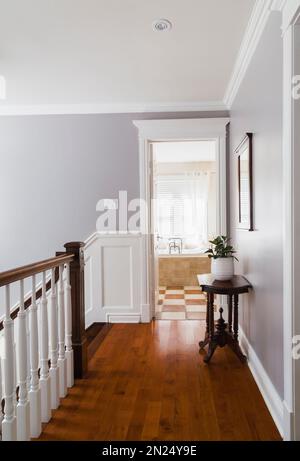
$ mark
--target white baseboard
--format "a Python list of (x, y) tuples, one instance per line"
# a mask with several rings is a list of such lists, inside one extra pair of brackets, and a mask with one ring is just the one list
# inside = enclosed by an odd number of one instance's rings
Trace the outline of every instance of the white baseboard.
[(293, 441), (298, 439), (295, 439), (294, 426), (294, 414), (291, 410), (285, 400), (283, 403), (283, 426), (284, 440), (287, 441)]
[(261, 393), (281, 436), (283, 436), (284, 430), (284, 407), (283, 402), (266, 371), (257, 355), (241, 327), (239, 327), (239, 333), (241, 348), (248, 358), (248, 365), (259, 389)]
[(141, 321), (141, 316), (138, 314), (125, 313), (123, 314), (113, 314), (109, 313), (108, 315), (107, 313), (107, 323), (140, 323)]
[(85, 312), (85, 327), (86, 329), (94, 323), (100, 320), (98, 318), (97, 320), (95, 313), (96, 313), (96, 309), (91, 308)]
[(151, 309), (149, 304), (144, 304), (142, 305), (141, 306), (141, 322), (144, 323), (150, 323), (152, 319), (151, 316), (151, 312), (150, 314)]

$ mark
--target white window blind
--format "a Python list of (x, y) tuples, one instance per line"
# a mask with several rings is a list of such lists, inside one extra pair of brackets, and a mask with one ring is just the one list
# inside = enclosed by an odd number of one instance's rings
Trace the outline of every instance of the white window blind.
[(199, 243), (207, 240), (207, 200), (208, 186), (207, 173), (198, 174), (171, 176), (160, 176), (157, 183), (157, 203), (158, 231), (160, 236), (165, 238), (176, 237), (186, 238), (191, 237)]
[(159, 234), (163, 237), (181, 237), (184, 233), (184, 202), (187, 197), (186, 184), (182, 181), (177, 179), (175, 180), (165, 179), (167, 180), (159, 180), (157, 189), (159, 225), (158, 226)]

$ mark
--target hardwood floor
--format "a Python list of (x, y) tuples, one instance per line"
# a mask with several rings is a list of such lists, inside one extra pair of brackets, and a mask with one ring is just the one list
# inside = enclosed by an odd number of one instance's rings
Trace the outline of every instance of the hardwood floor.
[(204, 324), (198, 321), (158, 321), (151, 324), (114, 324), (90, 362), (88, 379), (77, 381), (67, 397), (63, 400), (59, 409), (53, 412), (53, 418), (45, 427), (40, 440), (223, 440), (281, 440), (280, 436), (247, 366), (241, 364), (233, 353), (227, 348), (216, 351), (212, 361), (208, 366), (204, 364), (197, 345), (204, 333)]
[(87, 350), (88, 360), (90, 360), (96, 352), (99, 347), (101, 343), (104, 339), (108, 332), (111, 328), (113, 324), (111, 324), (96, 322), (91, 325), (86, 331), (87, 339)]

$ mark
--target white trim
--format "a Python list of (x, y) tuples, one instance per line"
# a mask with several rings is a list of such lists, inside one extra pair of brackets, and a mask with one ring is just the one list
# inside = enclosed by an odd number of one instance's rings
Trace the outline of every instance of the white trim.
[(230, 122), (230, 118), (226, 117), (221, 117), (217, 118), (207, 118), (185, 119), (143, 120), (133, 120), (133, 124), (139, 129), (139, 138), (154, 141), (188, 140), (207, 139), (216, 138), (224, 134), (224, 127)]
[[(113, 233), (101, 232), (94, 232), (87, 240), (84, 248), (85, 270), (85, 312), (86, 326), (98, 321), (103, 322), (136, 322), (144, 321), (143, 306), (141, 300), (141, 282), (140, 278), (141, 266), (141, 233), (117, 232)], [(113, 254), (108, 259), (104, 257), (105, 250), (113, 250)], [(116, 264), (122, 267), (122, 273), (115, 270)], [(114, 263), (110, 264), (112, 256)]]
[(149, 323), (151, 322), (150, 309), (151, 308), (150, 304), (142, 304), (141, 307), (141, 323)]
[(243, 80), (246, 74), (249, 65), (254, 54), (267, 22), (271, 11), (277, 11), (282, 9), (285, 3), (285, 0), (256, 0), (241, 46), (235, 64), (232, 75), (226, 90), (223, 101), (228, 110), (230, 110)]
[(127, 231), (96, 231), (90, 235), (84, 242), (85, 243), (84, 247), (84, 251), (85, 250), (101, 237), (116, 238), (121, 238), (119, 237), (126, 238), (137, 237), (141, 237), (141, 233), (140, 232), (132, 231), (131, 232)]
[(286, 0), (286, 2), (284, 5), (283, 11), (282, 26), (283, 34), (285, 33), (288, 28), (296, 23), (297, 17), (299, 14), (300, 3), (299, 0)]
[(286, 3), (289, 0), (273, 0), (272, 7), (270, 8), (274, 11), (277, 11), (282, 12), (284, 8)]
[(121, 314), (113, 314), (109, 313), (106, 317), (107, 319), (107, 323), (140, 323), (141, 317), (140, 319), (140, 315), (136, 314), (127, 313)]
[[(141, 291), (142, 305), (145, 306), (144, 312), (144, 318), (153, 318), (155, 306), (151, 305), (151, 287), (153, 283), (152, 256), (152, 242), (150, 229), (151, 217), (151, 205), (150, 186), (151, 168), (150, 143), (154, 141), (169, 141), (209, 139), (213, 139), (217, 141), (218, 151), (218, 175), (220, 184), (218, 192), (218, 204), (221, 216), (218, 232), (226, 234), (227, 230), (226, 223), (227, 214), (226, 209), (226, 125), (230, 122), (230, 118), (212, 118), (208, 119), (146, 120), (132, 121), (138, 129), (139, 137), (139, 162), (140, 184), (140, 199), (147, 203), (147, 215), (145, 221), (145, 229), (143, 230), (142, 241)], [(145, 311), (149, 308), (148, 315)]]
[(298, 154), (295, 150), (295, 134), (298, 129), (294, 115), (294, 106), (291, 94), (291, 83), (294, 72), (294, 59), (295, 55), (294, 46), (294, 26), (300, 11), (300, 0), (288, 0), (285, 4), (282, 12), (283, 48), (283, 69), (284, 73), (283, 82), (283, 206), (283, 244), (284, 248), (283, 257), (283, 334), (284, 348), (283, 352), (284, 364), (284, 440), (299, 440), (300, 434), (300, 417), (299, 398), (296, 399), (296, 392), (299, 392), (299, 371), (296, 372), (296, 367), (299, 367), (299, 362), (292, 359), (292, 337), (299, 332), (300, 325), (296, 325), (298, 305), (298, 301), (295, 296), (295, 288), (299, 282), (296, 278), (295, 265), (295, 250), (294, 239), (298, 232), (299, 212), (295, 207), (296, 187), (298, 180), (294, 165), (294, 160)]
[[(291, 339), (293, 335), (293, 323), (294, 285), (293, 276), (294, 256), (293, 233), (294, 226), (293, 217), (294, 212), (293, 199), (293, 162), (292, 135), (292, 108), (290, 92), (290, 83), (288, 87), (287, 82), (291, 82), (292, 68), (292, 31), (290, 27), (284, 35), (283, 45), (284, 49), (284, 60), (283, 64), (284, 78), (283, 111), (283, 152), (287, 152), (283, 159), (283, 243), (284, 247), (283, 258), (283, 342), (284, 368), (284, 398), (286, 407), (290, 413), (293, 413), (294, 404), (293, 399), (294, 390), (293, 387), (293, 362), (291, 354)], [(292, 440), (292, 426), (285, 425), (285, 437)]]
[(142, 103), (132, 104), (128, 103), (120, 104), (100, 104), (48, 104), (44, 105), (40, 104), (34, 105), (0, 105), (0, 116), (42, 115), (56, 115), (79, 114), (103, 114), (126, 113), (172, 112), (222, 111), (228, 110), (223, 101), (200, 101), (198, 102), (177, 102), (155, 103)]
[(239, 332), (241, 348), (248, 358), (248, 365), (267, 406), (276, 425), (281, 435), (283, 435), (283, 422), (284, 406), (281, 398), (262, 364), (241, 327), (239, 327)]

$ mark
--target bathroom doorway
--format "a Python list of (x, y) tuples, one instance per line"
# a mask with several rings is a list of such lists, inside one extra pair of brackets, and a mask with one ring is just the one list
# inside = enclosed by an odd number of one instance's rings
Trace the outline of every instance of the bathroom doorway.
[(217, 147), (216, 140), (210, 139), (202, 139), (197, 141), (153, 142), (151, 146), (152, 154), (152, 210), (154, 267), (155, 295), (155, 318), (161, 320), (205, 320), (206, 312), (206, 299), (198, 284), (197, 275), (210, 272), (210, 262), (205, 253), (211, 239), (216, 236), (218, 215), (217, 198)]

